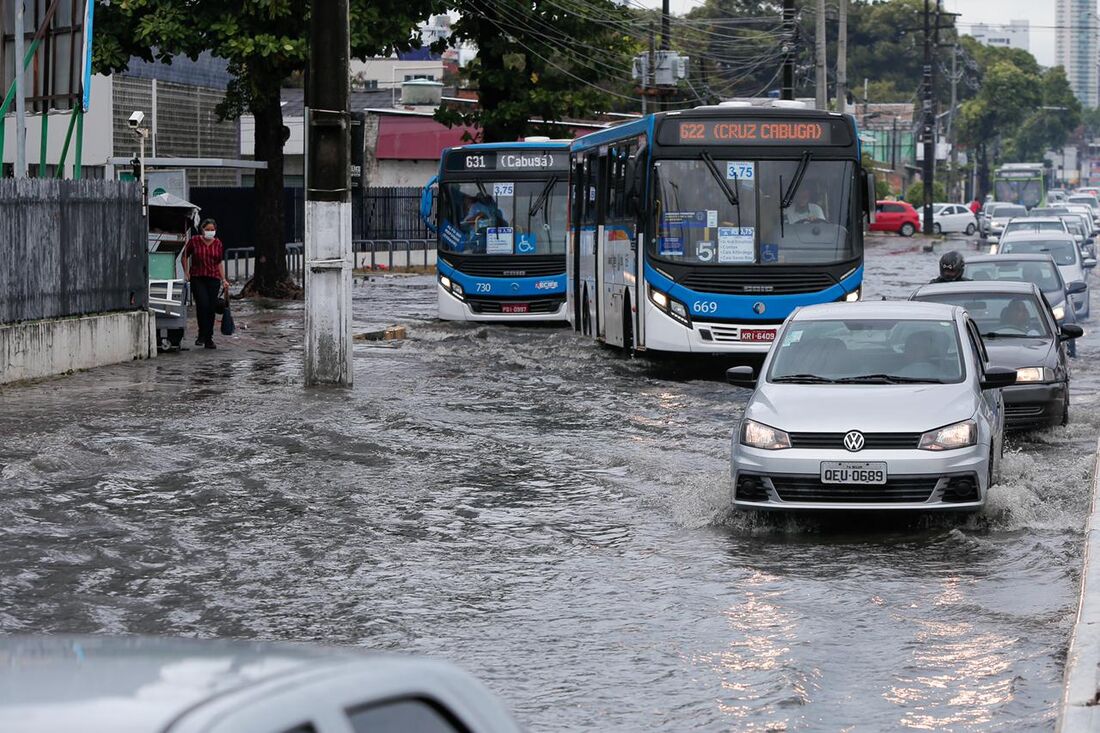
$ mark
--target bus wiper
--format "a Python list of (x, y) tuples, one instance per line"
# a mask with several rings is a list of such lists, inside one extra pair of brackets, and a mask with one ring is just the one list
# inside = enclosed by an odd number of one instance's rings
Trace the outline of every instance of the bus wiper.
[(730, 204), (739, 209), (739, 200), (736, 193), (721, 175), (711, 156), (708, 152), (704, 151), (700, 153), (700, 157), (707, 167), (714, 179), (718, 182)]
[(809, 151), (805, 151), (801, 158), (793, 179), (785, 192), (781, 201), (781, 209), (784, 210), (792, 205), (794, 197), (804, 177), (806, 170), (811, 159), (811, 155)]
[(554, 176), (549, 179), (541, 192), (529, 209), (528, 218), (531, 219), (541, 210), (548, 200), (550, 193), (558, 181), (558, 176)]

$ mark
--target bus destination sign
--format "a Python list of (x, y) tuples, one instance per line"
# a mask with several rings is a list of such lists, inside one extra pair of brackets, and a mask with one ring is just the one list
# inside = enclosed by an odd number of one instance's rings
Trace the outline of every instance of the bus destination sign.
[(674, 120), (662, 127), (661, 142), (665, 144), (694, 145), (757, 145), (761, 146), (822, 145), (844, 145), (849, 144), (844, 128), (837, 130), (834, 125), (838, 121), (824, 120), (776, 119), (719, 119)]
[(562, 151), (526, 150), (481, 152), (483, 151), (456, 149), (448, 154), (446, 169), (450, 171), (465, 171), (469, 172), (490, 171), (534, 172), (543, 171), (568, 171), (569, 163), (568, 152)]

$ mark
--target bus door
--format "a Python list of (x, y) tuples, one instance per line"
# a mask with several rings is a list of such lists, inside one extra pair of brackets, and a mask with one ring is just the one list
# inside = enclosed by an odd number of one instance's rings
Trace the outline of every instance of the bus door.
[(606, 234), (606, 214), (608, 155), (608, 146), (601, 146), (598, 155), (591, 156), (589, 201), (596, 226), (594, 246), (595, 279), (595, 289), (596, 335), (598, 339), (606, 340), (607, 336), (608, 309), (611, 302), (608, 296), (606, 285), (607, 271), (605, 238)]
[(567, 287), (568, 312), (572, 314), (572, 324), (575, 331), (587, 333), (583, 327), (585, 321), (582, 315), (582, 262), (580, 242), (580, 234), (582, 225), (586, 186), (586, 173), (582, 155), (571, 159), (571, 181), (569, 207), (569, 225), (567, 255)]
[(598, 247), (599, 231), (599, 159), (596, 151), (589, 151), (580, 158), (580, 180), (578, 185), (580, 198), (577, 239), (578, 259), (577, 287), (580, 304), (582, 333), (599, 337), (602, 332), (598, 327), (600, 321)]

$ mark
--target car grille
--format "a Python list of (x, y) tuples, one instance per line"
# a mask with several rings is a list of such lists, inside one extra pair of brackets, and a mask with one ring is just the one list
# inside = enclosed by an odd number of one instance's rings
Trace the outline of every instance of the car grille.
[(933, 477), (889, 477), (885, 485), (847, 485), (823, 484), (819, 478), (810, 476), (771, 476), (771, 482), (782, 501), (797, 502), (842, 503), (910, 503), (928, 501), (939, 479)]
[(1012, 405), (1005, 404), (1005, 413), (1006, 419), (1022, 419), (1038, 417), (1042, 415), (1044, 411), (1044, 405), (1040, 404), (1036, 405), (1032, 404)]
[(714, 271), (700, 268), (692, 271), (678, 283), (692, 290), (708, 293), (744, 295), (775, 295), (820, 292), (836, 285), (836, 281), (829, 273), (819, 272), (791, 272), (781, 273), (737, 271), (733, 272)]
[(491, 256), (475, 256), (451, 259), (446, 257), (441, 258), (459, 271), (469, 275), (485, 277), (547, 277), (563, 274), (566, 270), (565, 255), (524, 255), (499, 257)]
[(547, 314), (556, 312), (564, 301), (564, 295), (550, 298), (525, 298), (506, 300), (468, 297), (467, 301), (474, 312), (484, 314), (503, 314), (503, 305), (522, 303), (529, 305), (526, 314), (506, 314), (510, 315)]
[[(922, 433), (862, 433), (865, 441), (863, 450), (917, 449), (919, 445)], [(791, 432), (789, 436), (792, 448), (819, 449), (845, 449), (844, 442), (845, 433)]]

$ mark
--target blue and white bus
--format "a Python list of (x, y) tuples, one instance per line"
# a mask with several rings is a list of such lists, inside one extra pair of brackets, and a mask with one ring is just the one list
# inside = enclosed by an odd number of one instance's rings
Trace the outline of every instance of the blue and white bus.
[(860, 299), (863, 273), (863, 218), (874, 210), (873, 179), (862, 167), (856, 126), (850, 116), (808, 109), (797, 102), (774, 101), (762, 104), (732, 103), (657, 114), (578, 138), (572, 144), (568, 311), (574, 329), (625, 350), (726, 354), (767, 352), (779, 325), (799, 305)]
[[(566, 273), (567, 197), (569, 162), (569, 142), (540, 139), (514, 143), (474, 144), (446, 149), (441, 156), (439, 174), (425, 187), (420, 210), (437, 236), (437, 281), (439, 317), (446, 320), (477, 321), (566, 321)], [(438, 201), (432, 188), (438, 184)]]

